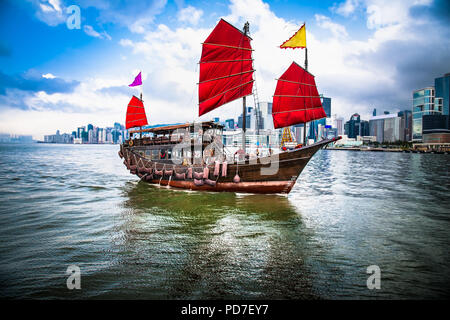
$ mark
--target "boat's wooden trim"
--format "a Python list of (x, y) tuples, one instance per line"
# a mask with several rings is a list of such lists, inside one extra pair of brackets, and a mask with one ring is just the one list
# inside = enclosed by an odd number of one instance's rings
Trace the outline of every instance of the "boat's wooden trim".
[(253, 193), (260, 193), (264, 194), (273, 193), (289, 193), (296, 181), (272, 181), (250, 182), (242, 182), (238, 183), (230, 182), (226, 182), (218, 183), (214, 186), (204, 184), (200, 186), (195, 185), (193, 181), (186, 180), (182, 181), (178, 180), (158, 179), (154, 179), (148, 182), (157, 185), (166, 186), (190, 190), (199, 191), (224, 192)]

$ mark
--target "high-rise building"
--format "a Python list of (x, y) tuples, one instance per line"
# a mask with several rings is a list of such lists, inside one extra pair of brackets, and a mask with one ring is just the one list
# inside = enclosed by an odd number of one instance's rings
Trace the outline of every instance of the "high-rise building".
[(446, 73), (443, 77), (435, 78), (435, 105), (438, 111), (440, 111), (444, 115), (449, 115), (450, 109), (450, 73)]
[[(246, 130), (249, 129), (250, 129), (250, 125), (251, 121), (250, 116), (248, 113), (246, 116), (246, 123), (245, 121), (246, 126)], [(243, 115), (241, 114), (238, 118), (238, 128), (243, 128)]]
[(417, 142), (422, 140), (422, 117), (425, 115), (442, 114), (442, 110), (439, 112), (439, 108), (435, 109), (435, 91), (434, 87), (427, 87), (422, 89), (414, 91), (413, 94), (413, 111), (412, 109), (413, 117), (413, 129), (412, 140)]
[(94, 131), (93, 129), (89, 129), (88, 132), (88, 143), (90, 144), (94, 143)]
[(77, 130), (77, 138), (82, 138), (83, 134), (84, 131), (85, 133), (85, 128), (83, 125), (82, 127), (78, 127)]
[(270, 102), (259, 102), (258, 106), (261, 113), (260, 114), (262, 122), (262, 127), (263, 129), (274, 130), (272, 114), (272, 103)]
[(401, 126), (402, 128), (402, 141), (411, 141), (412, 139), (412, 114), (411, 110), (406, 110), (398, 112), (398, 116), (400, 117), (402, 122)]
[(97, 133), (97, 142), (102, 144), (106, 142), (106, 130), (102, 128), (98, 128)]
[(360, 124), (359, 125), (358, 132), (358, 136), (368, 136), (369, 134), (369, 122), (365, 120), (361, 120)]
[(334, 117), (333, 126), (333, 127), (337, 129), (337, 135), (341, 136), (342, 134), (343, 136), (343, 129), (344, 119), (341, 117)]
[[(384, 114), (378, 116), (372, 117), (369, 121), (369, 136), (376, 137), (376, 141), (380, 143), (387, 142), (405, 141), (405, 120), (407, 116), (402, 117), (395, 114)], [(411, 117), (409, 114), (409, 120)], [(411, 127), (411, 119), (410, 122)]]
[(440, 143), (450, 143), (450, 115), (423, 115), (423, 142), (426, 143), (435, 143), (433, 144)]
[(375, 116), (370, 119), (369, 122), (369, 136), (373, 136), (376, 137), (376, 141), (380, 143), (384, 142), (384, 120), (386, 117), (386, 115), (378, 115), (380, 116)]
[(321, 100), (323, 108), (326, 114), (326, 117), (329, 118), (331, 117), (331, 98), (325, 97), (322, 94), (321, 96)]
[(373, 111), (372, 116), (375, 117), (377, 115), (376, 108), (374, 108)]
[[(325, 133), (324, 129), (327, 124), (327, 119), (329, 123), (330, 121), (331, 123), (331, 98), (325, 97), (321, 94), (320, 96), (322, 105), (326, 115), (326, 118), (322, 118), (322, 119), (311, 121), (309, 125), (309, 130), (307, 131), (307, 135), (309, 139), (313, 139), (316, 141), (320, 140), (325, 137)], [(321, 129), (318, 128), (320, 127)]]
[[(430, 86), (413, 92), (413, 101), (412, 112), (413, 116), (412, 137), (412, 141), (419, 142), (423, 140), (422, 130), (423, 132), (423, 117), (427, 115), (449, 115), (450, 109), (450, 73), (446, 73), (445, 75), (439, 78), (435, 78), (435, 87)], [(439, 122), (430, 122), (429, 125), (431, 125)], [(431, 127), (426, 130), (431, 130)], [(440, 127), (435, 129), (441, 129)]]
[(356, 138), (359, 134), (359, 125), (361, 121), (360, 119), (360, 115), (356, 113), (351, 116), (350, 120), (345, 123), (344, 127), (344, 131), (348, 138), (352, 138), (356, 139)]
[(225, 119), (226, 129), (235, 129), (235, 120), (233, 119), (227, 119), (226, 121)]
[(250, 113), (250, 128), (256, 130), (260, 129), (264, 129), (264, 119), (263, 119), (261, 110), (254, 108), (253, 107)]
[(401, 122), (401, 118), (397, 116), (394, 113), (393, 117), (389, 117), (385, 118), (384, 123), (384, 142), (395, 142), (401, 140), (402, 133)]

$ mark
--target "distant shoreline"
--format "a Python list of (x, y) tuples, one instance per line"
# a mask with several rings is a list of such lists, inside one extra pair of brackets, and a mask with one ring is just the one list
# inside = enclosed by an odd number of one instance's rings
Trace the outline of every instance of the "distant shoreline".
[(432, 151), (434, 150), (427, 151), (421, 150), (407, 149), (385, 148), (370, 148), (348, 147), (342, 147), (338, 148), (334, 147), (328, 147), (330, 148), (326, 148), (326, 150), (330, 150), (351, 151), (372, 152), (387, 152), (408, 153), (416, 153), (437, 154), (450, 154), (450, 152), (438, 151)]
[(119, 145), (121, 144), (105, 143), (62, 143), (52, 142), (36, 141), (36, 143), (40, 144), (57, 145)]

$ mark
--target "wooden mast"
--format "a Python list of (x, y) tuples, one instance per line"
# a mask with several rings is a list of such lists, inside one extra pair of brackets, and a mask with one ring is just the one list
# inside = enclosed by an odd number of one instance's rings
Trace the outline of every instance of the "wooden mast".
[[(305, 120), (304, 125), (303, 140), (303, 144), (305, 145), (307, 144), (306, 137), (306, 126), (307, 122), (306, 121), (306, 105), (305, 107)], [(308, 53), (306, 45), (305, 48), (305, 70), (308, 71)], [(304, 24), (305, 26), (305, 21)], [(306, 33), (306, 30), (305, 31)]]
[[(243, 110), (242, 117), (243, 115), (242, 126), (242, 147), (244, 155), (244, 159), (245, 161), (246, 149), (246, 96), (244, 96), (243, 99)], [(244, 30), (244, 35), (247, 35), (249, 31), (249, 22), (246, 22), (244, 25), (243, 32)]]
[[(142, 126), (140, 126), (140, 139), (142, 139)], [(143, 102), (142, 97), (142, 92), (141, 90), (140, 97), (141, 102)]]

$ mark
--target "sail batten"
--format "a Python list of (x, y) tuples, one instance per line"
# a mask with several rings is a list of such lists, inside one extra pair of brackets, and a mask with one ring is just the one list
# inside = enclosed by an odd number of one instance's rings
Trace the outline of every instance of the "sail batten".
[(272, 97), (283, 97), (298, 98), (320, 98), (320, 96), (308, 96), (292, 95), (275, 95)]
[(248, 73), (256, 71), (254, 70), (250, 70), (248, 71), (243, 72), (239, 73), (233, 74), (227, 76), (219, 77), (214, 79), (210, 79), (200, 82), (199, 84), (208, 82), (213, 81), (229, 78), (245, 74)]
[(279, 79), (275, 79), (275, 80), (280, 81), (292, 83), (294, 83), (307, 86), (315, 86), (315, 84), (312, 84), (304, 83), (296, 81), (292, 81), (284, 79), (280, 79), (279, 77)]
[(201, 44), (203, 45), (220, 46), (220, 47), (231, 48), (235, 49), (242, 50), (254, 51), (254, 49), (243, 47), (234, 46), (221, 44), (213, 43), (207, 43), (205, 42)]
[(199, 116), (211, 111), (227, 103), (252, 93), (253, 87), (253, 68), (252, 49), (250, 43), (251, 38), (224, 20), (221, 19), (209, 36), (203, 43), (202, 54), (200, 62), (199, 91)]
[(297, 124), (304, 123), (326, 117), (316, 85), (314, 76), (296, 63), (294, 61), (285, 72), (278, 80), (276, 89), (273, 98), (273, 105), (272, 114), (275, 128), (279, 128)]
[(144, 106), (142, 101), (138, 98), (135, 96), (133, 96), (130, 101), (127, 108), (126, 118), (125, 125), (126, 129), (132, 128), (134, 127), (143, 126), (148, 124)]
[(323, 108), (321, 107), (317, 107), (313, 108), (303, 109), (298, 109), (294, 110), (284, 111), (272, 112), (272, 114), (277, 114), (286, 113), (300, 111), (304, 111), (309, 110)]
[(220, 63), (235, 62), (252, 61), (254, 60), (252, 59), (242, 59), (238, 60), (222, 60), (212, 61), (204, 62), (200, 62), (200, 64), (203, 63)]

